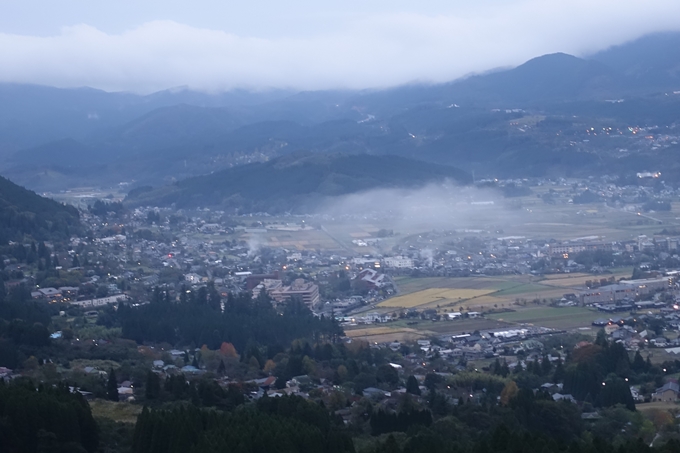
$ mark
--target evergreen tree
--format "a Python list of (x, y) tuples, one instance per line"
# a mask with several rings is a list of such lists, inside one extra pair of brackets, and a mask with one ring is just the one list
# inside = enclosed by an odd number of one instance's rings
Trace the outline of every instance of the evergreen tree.
[(107, 399), (114, 401), (119, 401), (118, 385), (115, 372), (111, 367), (109, 374), (107, 384)]
[(422, 394), (421, 393), (417, 379), (412, 375), (410, 375), (407, 380), (406, 387), (406, 391), (411, 394), (418, 395)]
[(549, 358), (546, 354), (542, 359), (541, 364), (541, 374), (545, 376), (548, 376), (552, 370), (552, 365), (550, 362)]
[(560, 359), (557, 364), (554, 371), (552, 379), (552, 382), (557, 384), (558, 383), (562, 382), (564, 379), (565, 374), (564, 367), (562, 363), (561, 359)]
[(200, 287), (197, 292), (195, 300), (196, 305), (207, 305), (208, 303), (208, 291), (206, 287)]
[(501, 364), (498, 358), (496, 358), (494, 363), (492, 371), (494, 375), (500, 375), (501, 373)]
[(635, 354), (633, 362), (631, 366), (631, 367), (635, 372), (640, 373), (645, 371), (646, 369), (646, 364), (638, 349)]
[(152, 371), (148, 371), (147, 374), (145, 393), (146, 398), (150, 400), (157, 399), (160, 397), (160, 389), (161, 387), (160, 382), (160, 378), (157, 374)]
[(608, 344), (606, 336), (604, 329), (600, 329), (597, 333), (595, 344), (604, 348), (605, 348), (609, 345)]
[(207, 289), (207, 294), (208, 304), (212, 309), (217, 311), (221, 310), (221, 298), (220, 294), (215, 287), (215, 283), (212, 280), (208, 282)]

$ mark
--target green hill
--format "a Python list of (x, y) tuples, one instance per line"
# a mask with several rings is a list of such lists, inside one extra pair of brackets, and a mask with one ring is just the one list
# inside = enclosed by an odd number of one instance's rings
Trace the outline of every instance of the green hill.
[(242, 212), (282, 212), (286, 211), (307, 212), (326, 198), (378, 188), (419, 186), (427, 183), (449, 179), (459, 183), (468, 183), (472, 180), (468, 174), (457, 168), (433, 164), (401, 157), (348, 154), (325, 154), (298, 152), (263, 163), (248, 164), (213, 173), (209, 175), (191, 178), (158, 189), (133, 191), (125, 201), (132, 205), (152, 205), (161, 206), (174, 204), (180, 208), (207, 206), (238, 209)]
[(5, 178), (0, 176), (0, 245), (12, 240), (21, 240), (26, 236), (30, 236), (36, 239), (43, 240), (59, 238), (66, 238), (81, 228), (78, 211), (74, 207), (64, 205), (50, 199), (42, 197), (31, 191), (17, 185)]

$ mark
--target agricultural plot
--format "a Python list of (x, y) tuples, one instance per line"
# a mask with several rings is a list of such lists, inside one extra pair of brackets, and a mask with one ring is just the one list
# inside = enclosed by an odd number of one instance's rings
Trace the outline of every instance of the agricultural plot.
[(375, 342), (386, 342), (399, 340), (399, 341), (423, 338), (433, 333), (431, 332), (419, 330), (411, 328), (406, 328), (401, 325), (390, 323), (390, 327), (382, 325), (367, 327), (361, 326), (345, 328), (345, 333), (347, 337), (354, 339), (360, 339)]
[(267, 244), (271, 247), (276, 247), (293, 248), (299, 250), (334, 249), (339, 249), (338, 245), (322, 231), (309, 229), (311, 230), (289, 231), (276, 231), (268, 232), (266, 236)]
[(422, 278), (404, 277), (398, 277), (394, 280), (402, 293), (411, 293), (432, 288), (478, 289), (486, 290), (489, 289), (494, 291), (513, 287), (517, 284), (506, 279), (490, 277), (463, 277), (459, 278), (441, 277), (426, 277)]
[[(540, 297), (551, 297), (546, 295), (539, 295), (539, 293), (551, 292), (555, 292), (556, 288), (538, 283), (526, 283), (522, 284), (520, 283), (505, 289), (501, 289), (493, 295), (497, 297), (517, 296), (524, 295), (526, 299), (531, 296)], [(563, 291), (559, 290), (560, 296)]]
[(487, 318), (509, 323), (524, 324), (531, 324), (560, 329), (572, 329), (586, 326), (590, 326), (593, 320), (599, 317), (597, 312), (589, 309), (578, 307), (566, 307), (562, 308), (550, 307), (526, 307), (518, 310), (514, 312), (502, 313), (488, 315)]
[(472, 332), (479, 330), (502, 329), (512, 325), (512, 324), (489, 318), (479, 318), (471, 319), (469, 318), (450, 321), (444, 321), (424, 323), (417, 325), (422, 329), (437, 335), (452, 335)]
[(566, 288), (573, 287), (581, 287), (585, 285), (585, 280), (592, 280), (596, 278), (592, 276), (588, 278), (561, 278), (547, 279), (541, 282), (543, 284), (547, 286)]
[(496, 290), (491, 289), (443, 288), (432, 288), (413, 293), (392, 298), (378, 304), (379, 307), (398, 308), (413, 308), (434, 305), (444, 305), (486, 295)]

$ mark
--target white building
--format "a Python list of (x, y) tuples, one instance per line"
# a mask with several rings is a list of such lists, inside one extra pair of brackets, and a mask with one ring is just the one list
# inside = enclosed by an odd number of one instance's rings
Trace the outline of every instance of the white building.
[(93, 299), (77, 301), (72, 301), (71, 304), (73, 305), (77, 305), (84, 308), (87, 307), (98, 307), (123, 301), (126, 301), (130, 298), (124, 294), (117, 294), (119, 295), (110, 296), (102, 298)]
[(201, 282), (203, 278), (199, 275), (195, 273), (187, 273), (189, 274), (185, 274), (185, 281), (189, 282), (191, 284), (197, 284)]
[(384, 266), (390, 268), (413, 268), (414, 264), (413, 260), (409, 258), (401, 256), (397, 256), (393, 257), (387, 257), (383, 259)]

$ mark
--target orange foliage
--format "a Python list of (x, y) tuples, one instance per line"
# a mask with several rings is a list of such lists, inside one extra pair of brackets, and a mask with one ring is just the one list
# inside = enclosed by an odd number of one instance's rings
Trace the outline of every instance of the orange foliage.
[(220, 354), (225, 357), (230, 357), (234, 358), (238, 356), (238, 354), (235, 348), (231, 343), (223, 342), (220, 347)]

